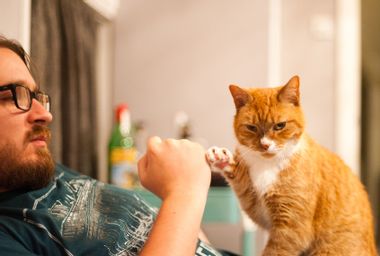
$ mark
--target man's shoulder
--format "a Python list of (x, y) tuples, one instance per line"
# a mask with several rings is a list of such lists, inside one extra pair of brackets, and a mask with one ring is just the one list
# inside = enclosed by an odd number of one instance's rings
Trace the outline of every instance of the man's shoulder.
[(89, 181), (93, 182), (95, 184), (99, 183), (99, 181), (89, 176), (83, 174), (77, 171), (72, 169), (69, 167), (59, 163), (56, 163), (55, 170), (55, 177), (54, 182), (67, 182), (76, 180)]
[(58, 163), (56, 163), (55, 168), (57, 176), (60, 175), (61, 175), (61, 173), (67, 174), (71, 176), (76, 177), (81, 176), (86, 177), (88, 177), (79, 173), (79, 172), (72, 169), (62, 164)]
[(137, 192), (133, 190), (126, 189), (110, 184), (101, 182), (96, 179), (80, 173), (62, 164), (56, 163), (56, 181), (59, 183), (65, 183), (69, 182), (71, 184), (75, 184), (75, 188), (77, 189), (80, 187), (86, 186), (88, 188), (94, 188), (99, 189), (104, 193), (108, 192), (114, 195), (128, 196), (136, 197), (136, 196), (140, 199)]

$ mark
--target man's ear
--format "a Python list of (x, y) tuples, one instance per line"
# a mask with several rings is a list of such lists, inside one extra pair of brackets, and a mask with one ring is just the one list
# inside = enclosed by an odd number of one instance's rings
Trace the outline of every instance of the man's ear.
[(288, 82), (285, 86), (283, 86), (278, 95), (278, 100), (281, 102), (286, 103), (290, 103), (296, 106), (299, 106), (300, 104), (299, 81), (299, 77), (297, 76), (293, 76)]
[(230, 85), (229, 88), (230, 91), (235, 103), (236, 110), (238, 110), (242, 107), (248, 102), (251, 97), (245, 90), (236, 85)]

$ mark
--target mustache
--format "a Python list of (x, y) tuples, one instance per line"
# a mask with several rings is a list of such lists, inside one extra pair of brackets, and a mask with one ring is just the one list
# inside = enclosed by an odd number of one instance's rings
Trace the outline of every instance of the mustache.
[(42, 137), (47, 141), (45, 142), (50, 143), (51, 139), (51, 133), (49, 128), (45, 126), (38, 125), (34, 125), (31, 131), (27, 132), (26, 137), (27, 141), (30, 141), (38, 137)]

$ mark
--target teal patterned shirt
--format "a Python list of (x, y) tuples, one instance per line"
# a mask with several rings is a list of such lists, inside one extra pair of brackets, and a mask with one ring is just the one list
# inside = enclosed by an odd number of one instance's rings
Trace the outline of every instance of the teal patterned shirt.
[[(151, 229), (156, 216), (156, 211), (144, 201), (134, 192), (103, 183), (86, 176), (77, 173), (61, 165), (57, 165), (55, 179), (46, 187), (38, 190), (28, 191), (15, 191), (0, 193), (0, 255), (137, 255), (143, 246)], [(223, 254), (199, 240), (195, 255), (203, 256), (214, 256)]]

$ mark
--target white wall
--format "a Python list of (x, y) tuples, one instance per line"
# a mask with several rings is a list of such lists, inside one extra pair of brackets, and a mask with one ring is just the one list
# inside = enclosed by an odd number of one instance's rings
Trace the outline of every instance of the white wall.
[(177, 133), (173, 125), (174, 114), (179, 110), (184, 110), (189, 114), (194, 130), (194, 136), (206, 138), (209, 144), (224, 145), (232, 149), (234, 144), (231, 121), (234, 113), (233, 102), (228, 90), (228, 84), (235, 83), (246, 85), (266, 85), (267, 26), (266, 21), (267, 6), (258, 1), (244, 0), (237, 3), (226, 0), (200, 1), (184, 1), (164, 0), (162, 1), (122, 1), (116, 24), (116, 50), (115, 81), (116, 89), (114, 96), (116, 102), (127, 102), (130, 106), (133, 118), (146, 121), (150, 133), (166, 137), (175, 137)]
[(333, 34), (335, 15), (334, 5), (333, 1), (316, 1), (288, 0), (283, 2), (282, 47), (281, 51), (282, 55), (282, 62), (281, 67), (283, 81), (294, 74), (299, 74), (301, 79), (301, 103), (304, 109), (306, 120), (306, 129), (315, 139), (327, 147), (333, 150), (335, 149), (334, 132), (335, 122), (334, 103), (335, 92), (334, 83), (335, 62), (334, 55), (334, 34)]
[(114, 42), (114, 32), (112, 23), (108, 22), (104, 22), (99, 25), (97, 32), (97, 51), (96, 58), (97, 56), (96, 65), (97, 74), (96, 81), (96, 89), (97, 121), (97, 128), (98, 134), (97, 138), (98, 168), (98, 179), (104, 182), (108, 182), (108, 144), (112, 130), (113, 122), (112, 93), (111, 87), (113, 83), (113, 71), (114, 65), (113, 60), (114, 54), (114, 50), (113, 46)]
[[(173, 137), (177, 135), (172, 121), (177, 110), (184, 110), (189, 114), (194, 128), (194, 136), (206, 138), (209, 145), (223, 145), (233, 149), (235, 143), (232, 132), (233, 103), (228, 90), (228, 84), (235, 83), (245, 86), (268, 86), (268, 42), (268, 2), (247, 0), (235, 2), (229, 0), (197, 1), (177, 1), (173, 0), (155, 1), (128, 1), (122, 1), (116, 23), (115, 102), (129, 102), (133, 118), (146, 121), (150, 133), (166, 137)], [(307, 129), (317, 140), (334, 151), (334, 92), (334, 4), (330, 1), (317, 1), (287, 0), (282, 6), (280, 83), (285, 83), (293, 75), (298, 73), (301, 77), (302, 102), (307, 118)], [(274, 87), (280, 84), (269, 84)]]
[(0, 34), (10, 38), (18, 40), (23, 46), (26, 51), (29, 52), (30, 46), (30, 22), (31, 4), (31, 0), (0, 0)]
[(31, 0), (0, 0), (0, 34), (10, 38), (18, 40), (23, 46), (28, 53), (30, 49), (30, 24), (31, 4)]

